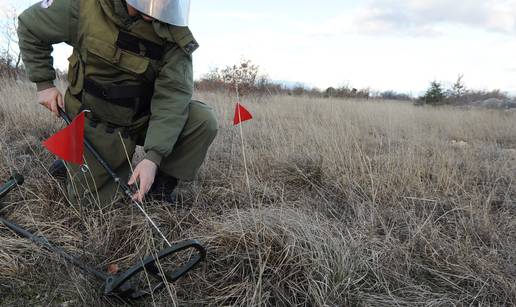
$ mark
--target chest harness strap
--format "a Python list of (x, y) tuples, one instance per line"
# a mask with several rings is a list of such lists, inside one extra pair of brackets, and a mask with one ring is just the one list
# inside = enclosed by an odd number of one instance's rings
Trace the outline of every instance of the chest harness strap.
[[(127, 108), (134, 108), (137, 115), (141, 116), (149, 113), (150, 109), (150, 105), (154, 90), (154, 84), (150, 83), (143, 83), (140, 85), (113, 85), (101, 84), (89, 78), (84, 77), (83, 91), (93, 96), (112, 104)], [(153, 60), (161, 60), (164, 54), (164, 50), (163, 46), (148, 40), (137, 37), (129, 33), (120, 31), (117, 39), (116, 46), (120, 49), (135, 53)], [(82, 92), (75, 96), (82, 103)]]
[(149, 58), (153, 60), (161, 60), (163, 56), (163, 46), (148, 40), (140, 38), (126, 32), (120, 31), (118, 37), (116, 44), (120, 49), (126, 50), (143, 56)]

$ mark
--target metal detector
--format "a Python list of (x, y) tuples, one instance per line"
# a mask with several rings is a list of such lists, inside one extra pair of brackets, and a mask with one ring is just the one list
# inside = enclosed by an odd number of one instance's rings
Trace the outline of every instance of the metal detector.
[[(126, 271), (114, 275), (110, 275), (100, 271), (88, 265), (67, 253), (62, 249), (49, 242), (49, 240), (42, 236), (37, 236), (18, 225), (5, 219), (0, 216), (0, 222), (16, 233), (49, 250), (62, 256), (65, 260), (89, 273), (94, 275), (104, 283), (103, 288), (104, 295), (133, 300), (142, 298), (149, 295), (153, 295), (164, 288), (167, 283), (173, 283), (195, 267), (205, 258), (206, 252), (202, 245), (196, 240), (189, 240), (176, 244), (172, 245), (155, 255), (149, 256), (145, 258)], [(178, 252), (190, 250), (196, 253), (188, 261), (169, 273), (163, 271), (158, 268), (159, 262), (173, 256)], [(24, 182), (23, 176), (15, 173), (4, 185), (0, 187), (0, 200), (8, 194), (13, 189)], [(148, 290), (139, 289), (132, 283), (139, 273), (146, 273), (153, 277), (155, 283), (147, 282)]]

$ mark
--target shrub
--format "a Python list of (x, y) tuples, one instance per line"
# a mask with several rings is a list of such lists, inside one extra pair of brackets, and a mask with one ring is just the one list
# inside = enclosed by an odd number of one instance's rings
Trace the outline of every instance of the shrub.
[(409, 101), (413, 99), (407, 94), (402, 93), (398, 93), (394, 91), (384, 91), (379, 94), (379, 96), (381, 99), (390, 100), (402, 100)]
[(216, 68), (202, 77), (200, 81), (196, 82), (197, 89), (202, 90), (216, 91), (221, 89), (228, 90), (235, 92), (242, 96), (259, 93), (267, 93), (271, 94), (269, 87), (273, 88), (277, 90), (278, 88), (270, 82), (267, 76), (260, 73), (259, 66), (255, 64), (250, 60), (242, 59), (239, 64), (231, 65), (221, 69)]
[(437, 105), (443, 104), (446, 97), (446, 96), (443, 89), (442, 84), (436, 81), (432, 81), (430, 85), (422, 99), (426, 104)]

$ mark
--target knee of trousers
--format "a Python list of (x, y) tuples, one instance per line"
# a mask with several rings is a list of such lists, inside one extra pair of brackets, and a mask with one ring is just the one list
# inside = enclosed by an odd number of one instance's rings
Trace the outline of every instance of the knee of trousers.
[(217, 135), (218, 129), (218, 122), (214, 112), (212, 108), (207, 105), (203, 103), (198, 101), (193, 101), (202, 105), (198, 113), (198, 115), (202, 122), (201, 128), (202, 130), (202, 134), (206, 136), (207, 138), (212, 139)]
[(212, 111), (208, 117), (206, 118), (205, 127), (206, 125), (205, 132), (212, 138), (213, 138), (217, 135), (218, 129), (218, 123), (213, 111)]

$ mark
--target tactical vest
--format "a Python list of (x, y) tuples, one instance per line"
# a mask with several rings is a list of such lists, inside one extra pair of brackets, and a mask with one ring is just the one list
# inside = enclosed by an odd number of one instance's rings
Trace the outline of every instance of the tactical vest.
[(69, 71), (68, 75), (69, 91), (72, 97), (81, 104), (81, 109), (91, 110), (92, 118), (117, 126), (130, 126), (148, 119), (150, 112), (150, 104), (154, 89), (154, 83), (158, 75), (164, 53), (175, 45), (179, 46), (183, 51), (191, 54), (197, 47), (195, 40), (187, 27), (168, 26), (166, 31), (161, 31), (159, 37), (152, 23), (138, 20), (127, 31), (120, 20), (115, 14), (110, 0), (80, 0), (80, 12), (77, 33), (77, 42), (72, 55), (69, 59)]

